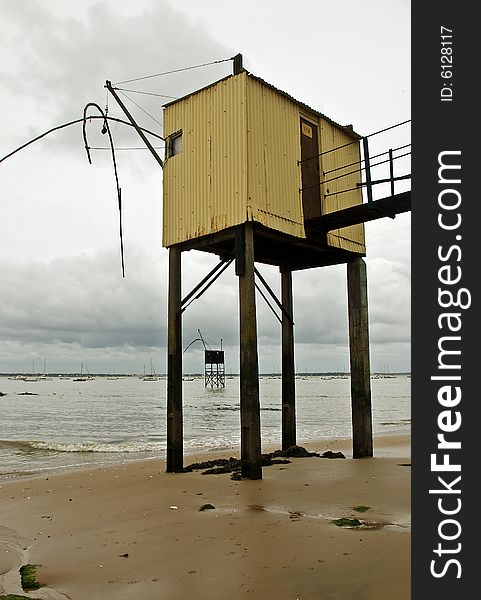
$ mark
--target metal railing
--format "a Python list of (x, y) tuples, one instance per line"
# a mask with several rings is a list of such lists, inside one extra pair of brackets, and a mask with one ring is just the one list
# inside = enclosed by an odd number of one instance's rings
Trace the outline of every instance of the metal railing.
[[(352, 145), (361, 143), (362, 149), (362, 158), (358, 161), (351, 162), (322, 172), (322, 177), (318, 183), (301, 188), (301, 191), (318, 187), (322, 190), (322, 186), (349, 176), (365, 173), (364, 178), (354, 187), (350, 187), (332, 192), (323, 192), (323, 196), (327, 197), (354, 191), (365, 187), (368, 205), (373, 202), (373, 186), (390, 183), (390, 195), (395, 196), (395, 182), (411, 179), (411, 173), (395, 176), (395, 161), (411, 155), (411, 150), (396, 155), (395, 153), (411, 147), (411, 142), (393, 147), (371, 156), (369, 149), (369, 140), (375, 136), (408, 124), (409, 120), (395, 124), (353, 141), (298, 161), (298, 165), (314, 159), (318, 160), (323, 156), (340, 150)], [(386, 164), (389, 168), (389, 177), (373, 178), (373, 169)], [(356, 169), (325, 179), (326, 175), (345, 169), (358, 166)], [(385, 156), (388, 158), (377, 162), (371, 161)]]

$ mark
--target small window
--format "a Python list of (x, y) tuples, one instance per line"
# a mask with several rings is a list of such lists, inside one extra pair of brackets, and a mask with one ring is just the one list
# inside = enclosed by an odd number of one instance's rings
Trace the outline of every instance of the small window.
[(182, 131), (172, 134), (168, 139), (168, 149), (167, 156), (172, 157), (178, 154), (182, 151)]

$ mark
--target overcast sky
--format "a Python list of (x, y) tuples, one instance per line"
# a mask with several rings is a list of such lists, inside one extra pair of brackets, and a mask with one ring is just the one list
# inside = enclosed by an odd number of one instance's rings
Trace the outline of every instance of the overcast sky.
[[(359, 134), (367, 134), (410, 118), (410, 4), (409, 0), (324, 1), (245, 0), (241, 3), (222, 0), (76, 0), (3, 0), (0, 5), (2, 48), (0, 61), (1, 157), (45, 130), (81, 117), (86, 102), (106, 105), (105, 79), (115, 82), (227, 58), (242, 52), (245, 68), (342, 124), (352, 124)], [(84, 361), (91, 372), (140, 372), (152, 362), (157, 372), (165, 372), (167, 308), (167, 250), (161, 247), (162, 171), (147, 150), (118, 150), (117, 157), (124, 209), (126, 279), (120, 273), (117, 200), (111, 160), (108, 150), (92, 150), (93, 165), (88, 165), (79, 124), (45, 137), (0, 164), (1, 213), (0, 224), (0, 372), (43, 370), (44, 358), (50, 371), (75, 372)], [(410, 367), (410, 213), (366, 224), (372, 370), (409, 371)], [(349, 370), (345, 265), (294, 273), (294, 310), (297, 371)], [(184, 313), (184, 348), (195, 338), (199, 327), (212, 348), (218, 347), (222, 337), (228, 371), (238, 371), (238, 298), (235, 273), (231, 266), (207, 293)], [(231, 73), (231, 61), (212, 66), (129, 84), (134, 89), (177, 97)], [(261, 372), (280, 370), (280, 325), (260, 297), (258, 301), (259, 360)], [(162, 106), (166, 98), (129, 94), (144, 110), (128, 104), (140, 124), (162, 135)], [(218, 259), (203, 253), (191, 252), (183, 254), (183, 289), (186, 294)], [(141, 148), (142, 142), (128, 127), (111, 125), (118, 148)], [(184, 372), (202, 371), (202, 345), (194, 344), (184, 355)], [(383, 149), (410, 142), (409, 127), (394, 131)], [(90, 145), (107, 147), (97, 122), (88, 127)], [(261, 271), (277, 291), (280, 283), (277, 269), (261, 266)], [(108, 101), (110, 116), (124, 117), (111, 97)]]

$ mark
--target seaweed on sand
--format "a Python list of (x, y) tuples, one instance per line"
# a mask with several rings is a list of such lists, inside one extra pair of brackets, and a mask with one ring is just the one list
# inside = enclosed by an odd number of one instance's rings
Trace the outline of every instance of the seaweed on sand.
[(37, 590), (43, 585), (37, 581), (36, 576), (36, 572), (39, 565), (27, 564), (20, 567), (21, 584), (24, 591)]

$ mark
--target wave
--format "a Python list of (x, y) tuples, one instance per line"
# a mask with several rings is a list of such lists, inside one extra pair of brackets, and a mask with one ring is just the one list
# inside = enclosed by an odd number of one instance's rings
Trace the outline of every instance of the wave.
[(94, 442), (90, 441), (80, 442), (65, 442), (47, 441), (25, 440), (0, 440), (0, 448), (10, 448), (19, 451), (46, 451), (76, 453), (127, 453), (144, 452), (164, 450), (165, 445), (161, 442), (127, 441), (105, 442)]
[(394, 426), (407, 425), (411, 424), (411, 419), (400, 419), (400, 420), (385, 422), (380, 422), (379, 425), (384, 426)]
[[(229, 405), (214, 405), (213, 407), (212, 405), (212, 410), (219, 411), (230, 411), (239, 412), (240, 410), (240, 406), (238, 405), (231, 406)], [(261, 412), (262, 411), (268, 411), (281, 412), (282, 410), (281, 408), (273, 407), (260, 407)], [(194, 406), (194, 408), (198, 408), (201, 409), (204, 407), (200, 406)]]

